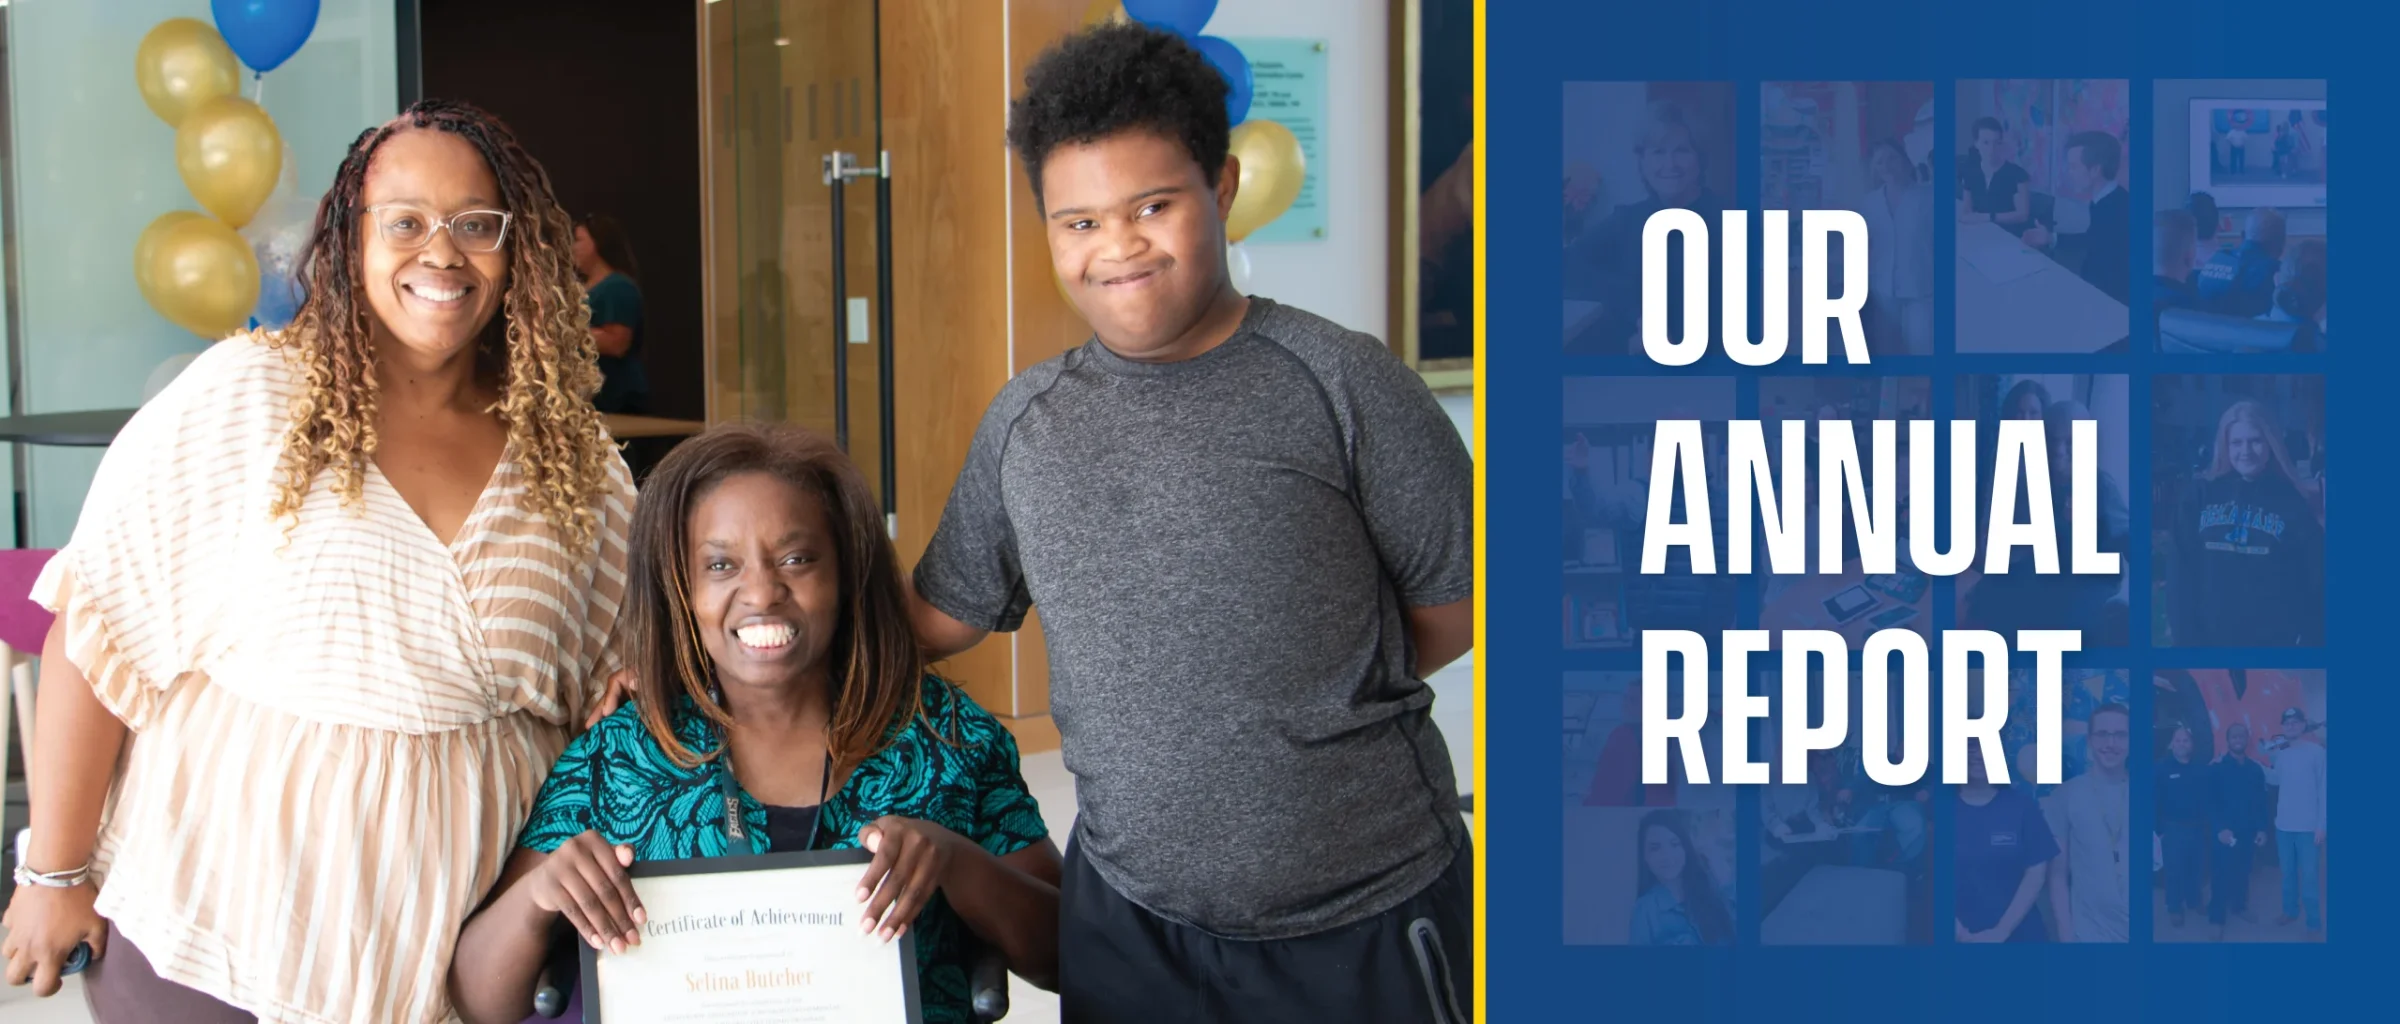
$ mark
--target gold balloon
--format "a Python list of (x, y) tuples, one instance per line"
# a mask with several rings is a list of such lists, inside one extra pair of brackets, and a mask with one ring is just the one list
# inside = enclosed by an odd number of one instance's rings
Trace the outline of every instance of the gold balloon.
[(1297, 138), (1284, 126), (1274, 121), (1251, 120), (1232, 129), (1230, 154), (1239, 160), (1239, 172), (1236, 197), (1227, 217), (1226, 226), (1228, 241), (1239, 242), (1264, 225), (1283, 215), (1298, 197), (1305, 178), (1305, 158)]
[(152, 111), (170, 126), (177, 126), (194, 109), (216, 98), (239, 95), (240, 65), (218, 32), (208, 24), (191, 18), (175, 18), (160, 23), (145, 36), (137, 48), (135, 73), (141, 96)]
[(260, 287), (260, 271), (251, 247), (233, 229), (216, 220), (180, 210), (155, 219), (135, 246), (140, 265), (135, 273), (147, 300), (164, 318), (213, 342), (243, 328), (257, 305)]
[(163, 290), (154, 272), (159, 263), (157, 256), (159, 242), (172, 227), (186, 221), (206, 219), (203, 215), (189, 211), (173, 211), (159, 217), (145, 228), (137, 240), (134, 252), (134, 272), (137, 285), (145, 300), (155, 308), (161, 307)]
[(1121, 0), (1095, 0), (1086, 10), (1082, 23), (1086, 28), (1106, 24), (1132, 24), (1133, 20), (1124, 9)]
[(245, 226), (269, 197), (279, 182), (283, 145), (272, 119), (254, 102), (236, 96), (214, 99), (194, 109), (177, 128), (176, 163), (187, 188), (203, 207), (229, 227), (236, 229)]

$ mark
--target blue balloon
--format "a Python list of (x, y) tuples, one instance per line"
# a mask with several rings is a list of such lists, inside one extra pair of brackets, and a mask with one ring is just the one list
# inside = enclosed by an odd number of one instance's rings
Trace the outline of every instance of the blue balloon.
[(1245, 121), (1253, 100), (1254, 90), (1253, 72), (1246, 58), (1234, 44), (1215, 36), (1202, 36), (1194, 40), (1195, 47), (1223, 76), (1230, 86), (1227, 102), (1230, 125), (1239, 125)]
[(1198, 36), (1211, 18), (1217, 5), (1217, 0), (1123, 0), (1122, 6), (1129, 18), (1137, 22), (1189, 38)]
[(279, 67), (301, 48), (313, 31), (319, 12), (319, 0), (211, 0), (211, 9), (216, 27), (228, 45), (246, 66), (262, 74)]
[(288, 325), (297, 312), (304, 296), (300, 283), (290, 275), (262, 276), (259, 302), (251, 318), (253, 328), (279, 329)]

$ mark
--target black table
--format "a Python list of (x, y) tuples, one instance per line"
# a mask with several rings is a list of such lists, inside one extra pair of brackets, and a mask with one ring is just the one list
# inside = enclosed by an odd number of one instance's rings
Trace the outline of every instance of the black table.
[(113, 409), (0, 417), (0, 443), (14, 442), (55, 447), (108, 447), (134, 413), (134, 409)]

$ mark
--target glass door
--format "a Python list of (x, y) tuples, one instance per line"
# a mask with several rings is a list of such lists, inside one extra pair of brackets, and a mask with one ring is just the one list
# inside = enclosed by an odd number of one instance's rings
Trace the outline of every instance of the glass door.
[(706, 180), (709, 410), (711, 420), (792, 421), (838, 439), (874, 481), (888, 516), (892, 512), (889, 191), (882, 145), (876, 3), (857, 0), (701, 0)]

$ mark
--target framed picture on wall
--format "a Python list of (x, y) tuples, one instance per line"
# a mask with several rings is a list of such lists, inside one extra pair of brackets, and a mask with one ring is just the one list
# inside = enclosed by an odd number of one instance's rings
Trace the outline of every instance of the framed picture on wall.
[(1392, 137), (1391, 238), (1391, 344), (1438, 392), (1467, 390), (1472, 387), (1474, 346), (1474, 183), (1473, 0), (1391, 0)]

